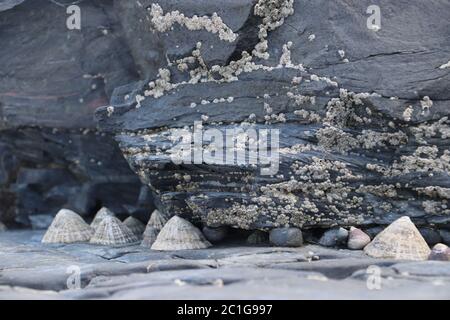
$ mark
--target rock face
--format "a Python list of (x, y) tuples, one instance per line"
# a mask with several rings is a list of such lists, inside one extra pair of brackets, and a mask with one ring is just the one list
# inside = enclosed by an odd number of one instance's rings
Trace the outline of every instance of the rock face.
[[(16, 222), (26, 225), (40, 226), (35, 218), (55, 214), (63, 207), (71, 209), (85, 216), (94, 214), (101, 206), (106, 206), (118, 214), (136, 213), (152, 209), (148, 202), (151, 197), (147, 187), (143, 187), (136, 175), (131, 171), (112, 138), (93, 131), (86, 130), (54, 131), (49, 129), (24, 128), (2, 131), (0, 137), (0, 220), (7, 223)], [(40, 228), (47, 228), (45, 224)]]
[[(366, 27), (368, 0), (350, 4), (345, 0), (333, 1), (232, 1), (228, 4), (208, 1), (183, 2), (167, 1), (143, 1), (149, 13), (146, 23), (161, 40), (156, 57), (167, 56), (156, 78), (127, 85), (114, 91), (110, 106), (97, 109), (96, 117), (101, 128), (114, 134), (132, 169), (157, 193), (156, 206), (163, 212), (201, 221), (210, 227), (227, 226), (244, 229), (268, 229), (287, 225), (305, 228), (335, 226), (386, 225), (404, 215), (410, 215), (418, 225), (446, 226), (450, 220), (450, 212), (446, 204), (450, 195), (450, 154), (448, 150), (450, 71), (444, 66), (449, 60), (450, 41), (445, 21), (450, 20), (450, 3), (430, 0), (427, 12), (415, 9), (423, 4), (418, 0), (385, 3), (381, 6), (382, 26), (377, 32)], [(182, 136), (197, 129), (214, 129), (216, 133), (230, 129), (255, 130), (260, 140), (264, 129), (279, 130), (279, 148), (274, 144), (269, 147), (270, 151), (279, 155), (278, 170), (271, 175), (261, 174), (263, 165), (253, 166), (235, 158), (229, 163), (208, 161), (173, 163), (174, 149), (180, 145), (177, 136), (183, 127)], [(131, 44), (133, 52), (146, 53), (144, 41)], [(124, 7), (125, 16), (141, 10), (129, 4)], [(245, 144), (233, 150), (250, 152), (250, 147)], [(213, 139), (204, 139), (203, 152)], [(205, 17), (193, 23), (193, 14)]]
[(26, 0), (1, 0), (0, 3), (0, 12), (3, 11), (10, 9), (21, 3), (25, 1)]
[(145, 198), (145, 189), (141, 190), (141, 183), (129, 167), (111, 136), (105, 135), (96, 130), (93, 114), (95, 109), (108, 103), (112, 90), (116, 87), (139, 79), (138, 72), (129, 49), (125, 44), (124, 32), (117, 16), (113, 0), (78, 3), (81, 9), (81, 30), (68, 30), (66, 26), (66, 5), (57, 5), (65, 2), (41, 0), (1, 0), (0, 5), (0, 27), (1, 33), (0, 60), (2, 64), (0, 80), (0, 220), (9, 224), (18, 223), (39, 228), (43, 227), (60, 208), (68, 207), (83, 215), (91, 215), (104, 204), (119, 214), (137, 213), (140, 209), (150, 210), (151, 197)]
[[(264, 0), (199, 1), (151, 0), (134, 1), (96, 0), (81, 3), (81, 30), (68, 30), (66, 8), (51, 0), (1, 0), (0, 5), (0, 26), (2, 41), (0, 59), (3, 63), (0, 80), (0, 219), (8, 224), (14, 222), (40, 227), (63, 206), (89, 216), (104, 205), (119, 214), (150, 212), (150, 189), (144, 188), (129, 169), (128, 164), (157, 195), (156, 206), (168, 216), (177, 214), (211, 227), (229, 226), (237, 228), (266, 230), (288, 225), (302, 228), (340, 226), (385, 225), (404, 215), (410, 215), (418, 225), (447, 226), (450, 219), (448, 206), (450, 157), (447, 143), (449, 132), (449, 47), (448, 26), (450, 3), (432, 0), (427, 3), (428, 11), (416, 10), (423, 2), (402, 0), (381, 5), (382, 24), (377, 32), (367, 26), (369, 0), (348, 5), (348, 1)], [(268, 151), (272, 157), (270, 175), (263, 174), (262, 151), (255, 157), (230, 159), (225, 164), (220, 161), (176, 164), (172, 158), (179, 141), (174, 138), (182, 127), (193, 132), (195, 121), (202, 121), (204, 131), (213, 128), (215, 133), (241, 129), (263, 141), (265, 129), (273, 141)], [(112, 135), (119, 143), (128, 165), (116, 147)], [(252, 148), (244, 143), (235, 149), (246, 151)], [(92, 116), (97, 107), (96, 123)], [(257, 159), (257, 166), (247, 162)]]
[(127, 46), (123, 46), (123, 32), (114, 10), (113, 1), (91, 1), (80, 4), (81, 18), (80, 30), (70, 30), (65, 26), (69, 16), (66, 12), (66, 6), (60, 6), (51, 1), (41, 0), (27, 0), (16, 6), (0, 13), (0, 26), (3, 46), (0, 52), (0, 60), (4, 63), (0, 83), (0, 101), (2, 112), (1, 124), (9, 127), (25, 125), (65, 128), (95, 127), (92, 115), (95, 108), (107, 104), (110, 94), (115, 87), (125, 84), (138, 78), (132, 57)]

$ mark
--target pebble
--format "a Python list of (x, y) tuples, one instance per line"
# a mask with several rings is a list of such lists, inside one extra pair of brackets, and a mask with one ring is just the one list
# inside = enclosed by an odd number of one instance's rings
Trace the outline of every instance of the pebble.
[(348, 248), (352, 250), (362, 250), (367, 245), (371, 242), (371, 238), (365, 233), (361, 230), (357, 228), (353, 227), (351, 227), (349, 233), (347, 245)]
[(284, 247), (299, 247), (303, 245), (303, 240), (302, 231), (298, 228), (291, 227), (289, 228), (278, 228), (271, 230), (269, 238), (271, 243), (275, 246)]
[(450, 249), (447, 245), (440, 243), (438, 243), (433, 247), (431, 252), (427, 260), (444, 261), (450, 261)]
[(213, 243), (217, 243), (223, 241), (226, 237), (228, 233), (228, 228), (226, 227), (218, 227), (214, 228), (205, 226), (202, 230), (203, 233), (207, 240)]
[(338, 228), (333, 228), (326, 231), (322, 236), (319, 241), (319, 244), (326, 247), (334, 247), (342, 245), (346, 245), (348, 237), (349, 234), (347, 230), (341, 227), (336, 227)]

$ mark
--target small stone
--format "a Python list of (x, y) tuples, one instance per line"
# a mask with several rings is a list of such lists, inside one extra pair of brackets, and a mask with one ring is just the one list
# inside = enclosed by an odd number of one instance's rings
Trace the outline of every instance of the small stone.
[(427, 260), (444, 261), (450, 261), (450, 249), (447, 245), (440, 243), (438, 243), (433, 247), (431, 252)]
[(302, 233), (300, 229), (291, 227), (292, 228), (278, 228), (271, 230), (269, 237), (270, 241), (274, 246), (287, 247), (299, 247), (303, 245), (303, 238)]
[(226, 227), (216, 227), (216, 228), (205, 226), (202, 230), (203, 233), (206, 239), (213, 243), (217, 243), (223, 241), (226, 237), (228, 233), (228, 228)]
[(450, 231), (448, 230), (442, 229), (438, 231), (440, 232), (439, 233), (442, 238), (442, 242), (447, 245), (450, 245)]
[(1, 221), (0, 223), (0, 232), (6, 231), (7, 229), (7, 228)]
[(326, 247), (334, 247), (342, 245), (344, 245), (347, 243), (348, 235), (349, 234), (347, 230), (341, 227), (337, 227), (326, 231), (322, 236), (319, 241), (319, 244)]
[(419, 228), (419, 230), (421, 234), (429, 246), (433, 246), (441, 242), (442, 242), (442, 238), (439, 233), (439, 232), (433, 229), (424, 227), (425, 228)]
[(178, 216), (174, 216), (163, 226), (151, 248), (153, 250), (165, 251), (186, 250), (204, 249), (212, 246), (210, 242), (206, 239), (201, 230), (188, 221)]
[(247, 243), (251, 245), (256, 245), (267, 244), (269, 241), (269, 234), (266, 232), (258, 230), (257, 230), (250, 234), (247, 239)]
[(357, 228), (353, 227), (351, 227), (349, 232), (347, 245), (349, 249), (354, 250), (360, 250), (364, 249), (365, 246), (369, 244), (371, 240), (369, 236), (361, 230)]

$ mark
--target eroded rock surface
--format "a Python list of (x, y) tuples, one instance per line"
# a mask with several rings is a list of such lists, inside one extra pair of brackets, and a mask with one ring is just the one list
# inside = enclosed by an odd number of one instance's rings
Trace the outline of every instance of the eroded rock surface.
[[(209, 249), (168, 252), (151, 251), (138, 245), (115, 248), (85, 244), (59, 245), (44, 245), (40, 243), (43, 233), (39, 231), (0, 232), (0, 299), (242, 299), (449, 299), (450, 278), (448, 262), (434, 261), (416, 263), (373, 259), (366, 256), (360, 251), (334, 250), (311, 245), (299, 248), (253, 247), (239, 245), (214, 247)], [(374, 282), (368, 278), (375, 274), (367, 271), (368, 267), (379, 268), (380, 289), (376, 290), (366, 284)], [(80, 275), (81, 290), (76, 290), (74, 277)]]
[(147, 188), (143, 188), (138, 178), (130, 169), (113, 139), (94, 130), (85, 129), (56, 131), (48, 129), (22, 128), (23, 129), (5, 130), (0, 133), (0, 220), (10, 224), (18, 223), (40, 229), (46, 228), (51, 223), (53, 215), (62, 208), (69, 208), (86, 217), (93, 214), (102, 206), (106, 206), (120, 215), (148, 212), (151, 210), (151, 194)]
[[(450, 71), (445, 66), (449, 59), (450, 40), (448, 34), (450, 3), (430, 0), (425, 11), (416, 9), (424, 4), (420, 1), (400, 1), (380, 4), (383, 23), (379, 31), (366, 28), (368, 1), (351, 2), (345, 1), (256, 1), (239, 3), (240, 12), (249, 11), (244, 21), (242, 15), (231, 15), (225, 5), (208, 1), (195, 1), (186, 5), (173, 1), (146, 1), (148, 24), (165, 45), (162, 50), (168, 58), (156, 78), (117, 88), (109, 105), (96, 111), (101, 129), (114, 133), (132, 169), (157, 193), (157, 205), (162, 212), (185, 216), (213, 227), (225, 225), (245, 229), (267, 229), (288, 225), (304, 228), (317, 227), (387, 224), (406, 214), (417, 224), (448, 229), (450, 212), (447, 206), (450, 191), (449, 114), (449, 97)], [(203, 130), (214, 129), (224, 132), (228, 129), (279, 129), (279, 171), (271, 176), (261, 174), (260, 168), (242, 165), (235, 161), (230, 165), (201, 163), (174, 165), (171, 153), (179, 141), (173, 138), (179, 128), (194, 131), (194, 121), (202, 121)], [(236, 39), (219, 33), (225, 26), (237, 35)], [(194, 14), (207, 15), (201, 22), (191, 25)], [(217, 30), (209, 26), (209, 19), (215, 18)], [(134, 52), (146, 47), (134, 42)], [(234, 10), (236, 3), (232, 1), (229, 10)]]
[[(81, 10), (81, 30), (69, 30), (66, 25), (68, 1), (27, 0), (1, 0), (0, 8), (0, 125), (0, 220), (12, 226), (16, 224), (38, 228), (46, 228), (55, 213), (64, 206), (86, 215), (93, 214), (102, 205), (109, 206), (120, 214), (125, 214), (137, 206), (141, 184), (129, 168), (111, 136), (106, 136), (97, 131), (93, 116), (94, 109), (108, 103), (112, 90), (116, 87), (139, 79), (138, 71), (124, 37), (124, 31), (117, 15), (117, 9), (112, 0), (102, 1), (84, 1), (78, 4)], [(151, 203), (147, 202), (147, 211)]]

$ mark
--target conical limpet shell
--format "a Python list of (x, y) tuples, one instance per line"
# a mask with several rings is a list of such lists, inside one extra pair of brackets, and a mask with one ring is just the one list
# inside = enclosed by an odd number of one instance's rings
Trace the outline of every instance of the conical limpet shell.
[(106, 216), (100, 223), (97, 228), (90, 242), (94, 244), (109, 245), (113, 246), (118, 245), (122, 245), (134, 243), (138, 242), (139, 240), (135, 234), (117, 218), (112, 216)]
[(427, 260), (430, 253), (430, 249), (422, 236), (409, 217), (405, 216), (395, 221), (373, 239), (373, 241), (364, 248), (365, 253), (376, 258), (390, 258), (402, 260)]
[(351, 227), (349, 233), (347, 245), (349, 249), (356, 250), (361, 250), (367, 245), (371, 242), (371, 239), (366, 233), (359, 229), (354, 227)]
[(167, 220), (158, 210), (154, 210), (151, 216), (147, 225), (152, 227), (159, 231), (162, 229), (167, 222)]
[(151, 226), (147, 226), (143, 234), (143, 239), (141, 243), (141, 246), (149, 248), (151, 248), (154, 243), (156, 240), (159, 232), (155, 228)]
[(157, 250), (178, 250), (203, 249), (212, 246), (210, 242), (207, 241), (201, 231), (189, 222), (177, 216), (174, 216), (168, 221), (160, 232), (155, 242), (150, 249)]
[(93, 230), (79, 215), (72, 211), (65, 209), (61, 209), (58, 213), (42, 239), (42, 243), (65, 243), (86, 242), (90, 240), (93, 234)]
[(107, 216), (115, 216), (115, 214), (107, 208), (105, 207), (103, 207), (97, 212), (93, 220), (90, 225), (94, 230), (96, 230), (101, 221)]
[(124, 220), (123, 224), (124, 224), (139, 238), (141, 238), (144, 231), (145, 231), (146, 227), (141, 221), (131, 216)]

